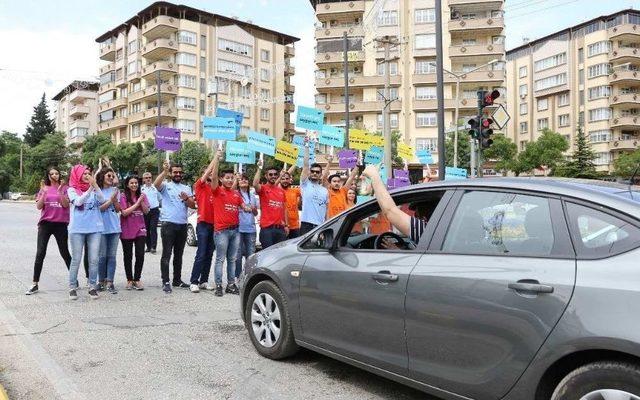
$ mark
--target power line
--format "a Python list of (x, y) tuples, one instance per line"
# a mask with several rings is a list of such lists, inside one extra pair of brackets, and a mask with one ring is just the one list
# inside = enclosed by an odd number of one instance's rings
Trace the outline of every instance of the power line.
[(516, 15), (510, 17), (511, 19), (520, 18), (520, 17), (529, 15), (550, 9), (556, 8), (562, 6), (573, 3), (577, 2), (579, 0), (572, 0), (567, 2), (551, 6), (544, 8), (531, 11)]
[(505, 6), (504, 9), (506, 11), (510, 11), (527, 8), (540, 3), (544, 3), (553, 0), (538, 0), (534, 1), (528, 2), (517, 4), (518, 5)]

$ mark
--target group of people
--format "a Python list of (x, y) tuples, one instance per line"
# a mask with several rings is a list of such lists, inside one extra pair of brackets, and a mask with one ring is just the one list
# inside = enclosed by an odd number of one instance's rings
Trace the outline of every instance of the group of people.
[[(137, 175), (126, 176), (120, 191), (118, 178), (107, 159), (101, 161), (95, 174), (89, 166), (76, 165), (70, 170), (68, 187), (57, 168), (49, 168), (36, 198), (36, 206), (41, 212), (38, 228), (38, 235), (33, 281), (26, 294), (38, 293), (40, 277), (49, 239), (53, 235), (69, 272), (69, 299), (78, 299), (78, 271), (84, 255), (84, 265), (91, 298), (97, 298), (100, 291), (116, 294), (117, 289), (114, 283), (118, 243), (122, 245), (127, 290), (144, 290), (141, 278), (146, 251), (155, 254), (157, 243), (157, 225), (159, 220), (162, 251), (160, 262), (163, 292), (170, 294), (175, 287), (188, 288), (194, 293), (203, 289), (214, 290), (216, 296), (240, 293), (236, 282), (242, 271), (243, 261), (256, 251), (256, 218), (260, 209), (260, 243), (263, 249), (307, 233), (330, 218), (355, 205), (357, 168), (353, 168), (344, 185), (341, 174), (332, 175), (318, 163), (309, 164), (309, 145), (306, 145), (299, 187), (292, 187), (295, 166), (283, 171), (273, 165), (263, 169), (263, 161), (258, 161), (256, 174), (251, 181), (247, 175), (229, 170), (219, 170), (222, 153), (219, 149), (192, 188), (183, 183), (183, 166), (164, 161), (162, 172), (153, 181), (150, 172), (143, 173), (142, 183)], [(198, 210), (196, 232), (197, 248), (189, 284), (182, 281), (182, 264), (188, 229), (188, 212), (189, 208)], [(214, 266), (214, 284), (208, 284), (212, 262)], [(226, 287), (223, 289), (223, 266), (226, 260)], [(170, 278), (169, 266), (172, 257), (173, 272)]]

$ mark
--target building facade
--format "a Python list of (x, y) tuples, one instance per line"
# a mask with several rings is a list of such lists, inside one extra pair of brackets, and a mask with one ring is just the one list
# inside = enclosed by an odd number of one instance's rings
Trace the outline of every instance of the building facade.
[(99, 84), (96, 82), (74, 81), (52, 98), (57, 103), (56, 112), (56, 131), (65, 132), (66, 144), (82, 143), (87, 135), (94, 134), (97, 132), (98, 118), (98, 103), (97, 103)]
[(114, 143), (139, 141), (152, 138), (154, 129), (157, 125), (181, 128), (183, 140), (202, 140), (202, 117), (213, 115), (214, 106), (233, 109), (244, 113), (242, 132), (253, 130), (279, 137), (294, 129), (290, 121), (290, 114), (293, 110), (293, 86), (290, 81), (295, 71), (291, 61), (295, 54), (293, 44), (297, 38), (254, 25), (250, 22), (214, 14), (188, 7), (165, 2), (156, 2), (119, 26), (96, 39), (100, 46), (99, 57), (106, 63), (100, 68), (99, 111), (98, 131), (110, 133)]
[[(316, 107), (325, 111), (326, 123), (336, 125), (345, 124), (345, 108), (343, 54), (343, 33), (348, 32), (350, 125), (372, 131), (382, 131), (382, 112), (384, 101), (385, 68), (383, 46), (377, 39), (388, 37), (400, 43), (390, 50), (390, 95), (391, 129), (399, 131), (404, 142), (418, 149), (430, 149), (437, 163), (437, 110), (436, 89), (435, 2), (431, 0), (378, 0), (340, 1), (310, 0), (318, 19), (316, 30)], [(452, 73), (445, 73), (445, 128), (454, 127), (456, 103), (459, 109), (459, 123), (461, 134), (466, 134), (463, 127), (477, 109), (477, 90), (499, 90), (504, 93), (505, 64), (503, 0), (449, 0), (442, 9), (444, 68)]]
[(530, 42), (507, 52), (507, 78), (508, 108), (511, 118), (506, 132), (522, 151), (529, 142), (536, 140), (542, 130), (547, 128), (562, 134), (573, 144), (577, 130), (582, 129), (586, 134), (597, 157), (595, 161), (598, 170), (608, 172), (612, 170), (614, 161), (621, 153), (633, 151), (640, 145), (640, 11), (626, 10), (609, 15), (599, 17)]

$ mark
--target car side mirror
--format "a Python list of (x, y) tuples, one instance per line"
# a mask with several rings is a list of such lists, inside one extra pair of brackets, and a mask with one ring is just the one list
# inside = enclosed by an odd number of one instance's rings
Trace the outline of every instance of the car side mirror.
[(326, 250), (331, 251), (333, 247), (334, 240), (333, 231), (332, 229), (327, 229), (318, 233), (315, 240), (317, 248)]

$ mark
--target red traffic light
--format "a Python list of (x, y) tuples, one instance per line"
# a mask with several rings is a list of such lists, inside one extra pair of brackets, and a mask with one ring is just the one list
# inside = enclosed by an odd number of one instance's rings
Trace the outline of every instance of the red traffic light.
[(493, 90), (492, 92), (485, 95), (484, 100), (484, 106), (493, 105), (495, 98), (496, 100), (499, 96), (500, 98), (500, 92), (497, 90)]
[(485, 128), (489, 128), (493, 122), (494, 121), (490, 118), (486, 118), (482, 119), (482, 127)]

